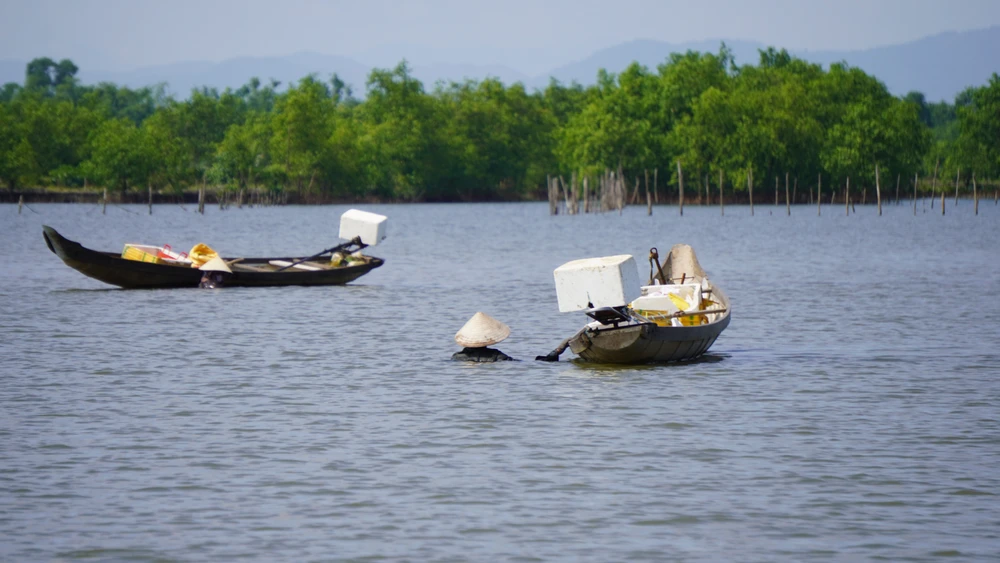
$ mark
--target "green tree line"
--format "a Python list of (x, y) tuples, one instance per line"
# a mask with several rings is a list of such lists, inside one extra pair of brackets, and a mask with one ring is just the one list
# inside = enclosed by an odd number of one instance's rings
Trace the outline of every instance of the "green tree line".
[(153, 189), (179, 193), (206, 184), (229, 190), (262, 189), (289, 194), (299, 201), (367, 200), (396, 201), (476, 201), (545, 198), (547, 175), (594, 175), (619, 168), (630, 178), (649, 170), (671, 171), (667, 181), (676, 185), (676, 163), (681, 161), (687, 178), (724, 178), (727, 193), (743, 193), (751, 173), (759, 186), (787, 173), (806, 187), (821, 183), (828, 194), (850, 177), (851, 185), (874, 185), (876, 165), (888, 177), (956, 177), (1000, 178), (1000, 77), (994, 74), (985, 85), (965, 90), (952, 102), (928, 103), (918, 91), (896, 98), (878, 79), (844, 63), (825, 69), (773, 48), (761, 51), (757, 65), (737, 65), (724, 44), (717, 53), (674, 53), (654, 70), (634, 63), (617, 75), (601, 70), (593, 86), (563, 85), (553, 79), (545, 89), (528, 92), (520, 82), (507, 86), (495, 79), (436, 84), (429, 92), (403, 61), (394, 68), (372, 70), (361, 99), (334, 74), (327, 82), (312, 74), (288, 86), (254, 79), (237, 90), (196, 89), (183, 101), (166, 95), (164, 85), (135, 89), (110, 84), (80, 85), (72, 61), (37, 58), (27, 65), (24, 84), (9, 83), (0, 88), (0, 181), (8, 190), (52, 186), (98, 186), (121, 191)]

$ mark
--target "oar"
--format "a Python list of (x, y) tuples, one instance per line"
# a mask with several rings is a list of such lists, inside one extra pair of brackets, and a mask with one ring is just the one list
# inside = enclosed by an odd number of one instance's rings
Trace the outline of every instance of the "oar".
[(275, 270), (276, 273), (293, 267), (308, 261), (313, 260), (321, 256), (344, 249), (355, 244), (359, 246), (359, 249), (364, 248), (368, 245), (362, 244), (360, 236), (354, 238), (349, 242), (340, 244), (306, 258), (294, 262), (288, 265)]

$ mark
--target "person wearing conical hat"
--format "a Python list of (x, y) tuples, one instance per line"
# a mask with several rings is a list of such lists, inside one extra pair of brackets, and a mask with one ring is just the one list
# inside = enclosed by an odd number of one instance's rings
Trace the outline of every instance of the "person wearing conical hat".
[(228, 277), (232, 272), (231, 270), (222, 258), (216, 256), (198, 268), (204, 272), (199, 285), (200, 288), (207, 288), (211, 289), (223, 287)]
[(501, 342), (509, 336), (510, 330), (508, 326), (484, 313), (478, 312), (455, 334), (455, 341), (464, 348), (452, 356), (452, 360), (476, 362), (491, 362), (512, 360), (513, 358), (496, 349), (487, 347)]

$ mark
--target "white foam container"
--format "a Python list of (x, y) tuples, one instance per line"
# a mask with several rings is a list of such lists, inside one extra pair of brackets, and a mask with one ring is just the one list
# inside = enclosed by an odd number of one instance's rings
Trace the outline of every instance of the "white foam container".
[(373, 246), (385, 239), (387, 230), (387, 217), (377, 214), (354, 209), (350, 209), (341, 215), (339, 238), (349, 241), (355, 237), (360, 237), (362, 242), (367, 245)]
[(567, 312), (587, 310), (591, 305), (595, 308), (624, 306), (640, 295), (640, 282), (636, 262), (630, 254), (613, 256), (575, 260), (562, 265), (554, 270), (554, 274), (558, 303), (560, 312)]
[(631, 302), (632, 308), (636, 310), (653, 311), (662, 312), (668, 314), (676, 313), (680, 311), (676, 304), (665, 294), (658, 294), (656, 295), (646, 295), (638, 298)]
[(687, 283), (683, 284), (673, 284), (649, 286), (642, 286), (643, 297), (632, 303), (633, 308), (651, 310), (677, 310), (676, 306), (661, 309), (651, 306), (636, 306), (637, 301), (641, 305), (660, 304), (660, 301), (645, 300), (661, 297), (669, 301), (668, 294), (676, 295), (685, 301), (688, 306), (682, 310), (687, 311), (700, 309), (702, 300), (702, 285), (699, 283)]

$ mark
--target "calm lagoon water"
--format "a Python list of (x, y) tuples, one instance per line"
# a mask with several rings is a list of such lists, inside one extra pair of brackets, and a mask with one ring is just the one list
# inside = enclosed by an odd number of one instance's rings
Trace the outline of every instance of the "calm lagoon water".
[[(386, 259), (385, 266), (344, 287), (123, 291), (90, 279), (65, 266), (42, 242), (43, 223), (94, 249), (119, 249), (124, 242), (165, 243), (182, 250), (202, 241), (228, 256), (307, 254), (334, 245), (342, 206), (245, 208), (199, 214), (178, 206), (100, 208), (86, 205), (0, 206), (0, 561), (856, 561), (997, 561), (1000, 549), (1000, 208), (984, 200), (976, 217), (969, 201), (951, 202), (944, 218), (928, 204), (887, 206), (882, 217), (869, 205), (846, 217), (842, 206), (796, 207), (788, 218), (783, 206), (727, 207), (724, 218), (717, 207), (657, 207), (649, 218), (642, 207), (611, 214), (549, 217), (546, 204), (360, 206), (390, 216), (390, 237), (368, 252)], [(643, 277), (650, 246), (664, 253), (676, 242), (693, 244), (704, 267), (734, 303), (732, 322), (703, 361), (682, 365), (615, 367), (533, 362), (586, 321), (581, 314), (558, 313), (551, 270), (571, 259), (625, 253), (635, 254)], [(454, 334), (475, 311), (485, 311), (510, 325), (513, 335), (497, 347), (523, 361), (481, 366), (451, 363)]]

